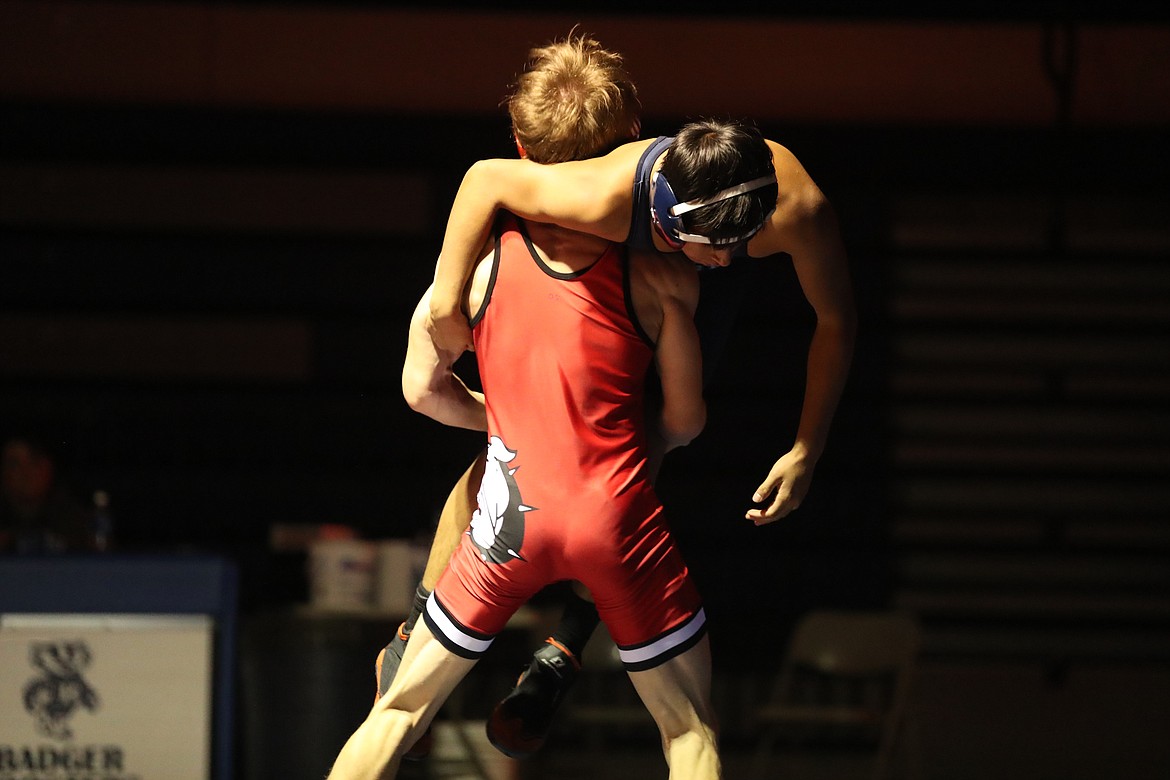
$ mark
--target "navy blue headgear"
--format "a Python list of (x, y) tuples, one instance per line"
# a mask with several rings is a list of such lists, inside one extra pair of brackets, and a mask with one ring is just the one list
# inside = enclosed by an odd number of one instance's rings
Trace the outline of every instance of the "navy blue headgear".
[(660, 227), (665, 238), (677, 249), (685, 242), (702, 243), (718, 246), (737, 243), (751, 237), (761, 229), (774, 209), (770, 210), (760, 224), (745, 234), (722, 238), (715, 238), (684, 232), (681, 217), (685, 213), (776, 183), (775, 175), (770, 174), (724, 189), (705, 199), (679, 202), (665, 176), (660, 172), (655, 172), (652, 182), (651, 216), (654, 222)]

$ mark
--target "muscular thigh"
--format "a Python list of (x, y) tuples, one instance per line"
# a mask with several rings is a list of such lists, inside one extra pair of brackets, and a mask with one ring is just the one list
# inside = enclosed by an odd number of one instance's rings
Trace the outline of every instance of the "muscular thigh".
[(709, 640), (705, 637), (694, 647), (656, 667), (642, 671), (630, 672), (629, 676), (640, 697), (661, 728), (668, 733), (679, 733), (693, 728), (697, 722), (715, 727), (710, 701), (711, 667)]

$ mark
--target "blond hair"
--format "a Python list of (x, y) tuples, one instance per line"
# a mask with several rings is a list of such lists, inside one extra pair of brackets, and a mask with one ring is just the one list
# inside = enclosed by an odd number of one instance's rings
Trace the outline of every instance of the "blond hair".
[(552, 163), (586, 158), (604, 154), (621, 144), (637, 138), (639, 106), (636, 87), (624, 68), (621, 55), (607, 50), (589, 36), (570, 34), (567, 38), (531, 50), (525, 67), (506, 102), (516, 138), (531, 160), (542, 163)]

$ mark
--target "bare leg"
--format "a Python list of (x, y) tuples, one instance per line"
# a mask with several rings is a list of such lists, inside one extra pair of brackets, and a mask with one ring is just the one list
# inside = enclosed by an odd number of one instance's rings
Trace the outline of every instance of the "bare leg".
[(486, 459), (486, 453), (482, 451), (453, 487), (444, 505), (429, 553), (426, 568), (415, 594), (412, 606), (406, 618), (391, 641), (379, 654), (375, 662), (375, 676), (379, 695), (385, 692), (397, 674), (403, 659), (406, 642), (429, 594), (433, 590), (470, 523)]
[(658, 725), (668, 766), (670, 780), (716, 780), (722, 776), (717, 744), (715, 719), (710, 702), (711, 664), (708, 637), (704, 637), (695, 647), (653, 669), (628, 674), (635, 688)]
[(480, 451), (475, 460), (459, 479), (451, 491), (442, 509), (421, 582), (425, 590), (432, 591), (464, 534), (470, 525), (472, 514), (477, 504), (477, 493), (484, 471), (486, 460), (486, 451)]
[(348, 739), (337, 758), (329, 776), (330, 780), (388, 780), (395, 777), (403, 754), (424, 732), (442, 704), (476, 662), (450, 653), (431, 633), (425, 622), (419, 622), (408, 643), (402, 666), (389, 691), (376, 702), (366, 719)]

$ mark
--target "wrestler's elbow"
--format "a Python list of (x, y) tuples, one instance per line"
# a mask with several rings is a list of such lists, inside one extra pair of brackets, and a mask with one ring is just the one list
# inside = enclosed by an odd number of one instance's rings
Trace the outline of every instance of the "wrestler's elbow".
[(512, 180), (507, 176), (509, 169), (508, 163), (499, 159), (484, 159), (475, 162), (467, 169), (462, 180), (458, 194), (458, 199), (470, 199), (486, 207), (496, 207), (501, 205), (501, 192)]
[(699, 435), (705, 427), (707, 414), (705, 403), (701, 401), (684, 409), (672, 410), (664, 410), (660, 423), (660, 431), (665, 442), (667, 450), (687, 445)]
[(403, 394), (408, 406), (414, 411), (427, 416), (432, 416), (434, 404), (433, 393), (423, 389), (407, 385), (404, 381)]
[(412, 410), (429, 417), (434, 417), (436, 408), (440, 403), (440, 393), (437, 392), (431, 377), (427, 372), (412, 370), (408, 367), (402, 374), (402, 390), (405, 401)]

